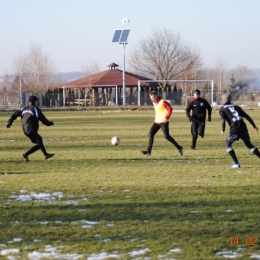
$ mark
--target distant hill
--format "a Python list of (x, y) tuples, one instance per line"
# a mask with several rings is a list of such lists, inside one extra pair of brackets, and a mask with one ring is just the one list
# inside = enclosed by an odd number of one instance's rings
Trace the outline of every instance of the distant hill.
[[(56, 74), (55, 74), (53, 82), (54, 86), (60, 85), (60, 84), (72, 81), (80, 78), (84, 76), (83, 75), (82, 72), (69, 72), (65, 73), (61, 72)], [(16, 76), (16, 74), (13, 74), (9, 75), (10, 79), (14, 80)], [(2, 83), (3, 82), (4, 76), (0, 76), (0, 88)]]
[(58, 85), (60, 84), (69, 82), (80, 78), (84, 76), (83, 75), (82, 72), (69, 72), (65, 73), (61, 72), (57, 74), (55, 74), (54, 79), (54, 85)]

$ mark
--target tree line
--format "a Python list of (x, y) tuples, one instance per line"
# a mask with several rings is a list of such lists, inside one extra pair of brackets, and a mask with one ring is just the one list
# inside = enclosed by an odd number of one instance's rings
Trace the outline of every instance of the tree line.
[[(220, 92), (229, 91), (235, 100), (239, 98), (244, 89), (248, 89), (251, 83), (256, 82), (256, 77), (251, 69), (245, 66), (238, 66), (229, 70), (223, 61), (217, 61), (215, 68), (204, 68), (200, 51), (184, 41), (179, 33), (174, 33), (171, 29), (153, 29), (149, 37), (140, 40), (129, 55), (129, 60), (128, 71), (140, 76), (146, 77), (155, 80), (165, 80), (162, 82), (158, 83), (158, 87), (163, 91), (167, 85), (175, 84), (166, 81), (169, 80), (198, 80), (209, 79), (214, 80), (214, 91)], [(56, 71), (49, 57), (42, 52), (41, 47), (33, 44), (29, 49), (28, 53), (24, 53), (15, 58), (13, 72), (14, 78), (7, 74), (4, 77), (0, 94), (11, 95), (17, 96), (17, 104), (21, 105), (21, 93), (25, 91), (30, 92), (37, 95), (38, 92), (46, 92), (55, 87), (54, 76)], [(88, 65), (82, 68), (83, 75), (87, 76), (101, 71), (98, 63), (89, 62)], [(205, 83), (204, 90), (208, 88), (207, 83)], [(190, 84), (190, 88), (194, 88), (194, 84)], [(190, 91), (193, 89), (185, 89), (185, 91)]]

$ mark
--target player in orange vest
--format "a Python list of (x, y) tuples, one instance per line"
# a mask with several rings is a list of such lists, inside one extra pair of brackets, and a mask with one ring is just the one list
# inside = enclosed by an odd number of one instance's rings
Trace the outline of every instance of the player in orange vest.
[(141, 150), (142, 154), (149, 156), (151, 155), (151, 152), (153, 144), (155, 134), (157, 133), (159, 129), (162, 129), (165, 139), (172, 143), (177, 149), (179, 153), (179, 157), (183, 155), (183, 147), (179, 145), (169, 133), (169, 121), (168, 121), (172, 113), (172, 108), (170, 104), (166, 101), (159, 97), (155, 90), (150, 93), (150, 98), (153, 103), (155, 111), (155, 120), (150, 130), (149, 135), (149, 142), (147, 150)]

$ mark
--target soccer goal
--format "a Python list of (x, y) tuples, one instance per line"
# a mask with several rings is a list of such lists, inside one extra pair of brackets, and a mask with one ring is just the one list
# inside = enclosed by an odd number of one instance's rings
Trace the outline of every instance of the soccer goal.
[(212, 106), (213, 102), (213, 97), (214, 81), (212, 80), (138, 80), (138, 106), (142, 105), (141, 104), (141, 90), (140, 83), (143, 82), (160, 82), (169, 83), (184, 82), (189, 82), (193, 83), (200, 82), (210, 83), (211, 91), (211, 96), (210, 101)]

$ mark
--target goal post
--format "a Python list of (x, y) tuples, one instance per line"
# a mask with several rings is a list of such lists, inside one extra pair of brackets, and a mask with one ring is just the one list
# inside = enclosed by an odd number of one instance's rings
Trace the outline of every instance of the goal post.
[(140, 83), (143, 82), (163, 82), (167, 83), (174, 82), (172, 83), (177, 82), (196, 82), (194, 83), (199, 82), (210, 82), (211, 88), (211, 97), (210, 101), (212, 106), (213, 104), (213, 97), (214, 81), (212, 80), (138, 80), (138, 106), (142, 105), (141, 104), (141, 88)]

